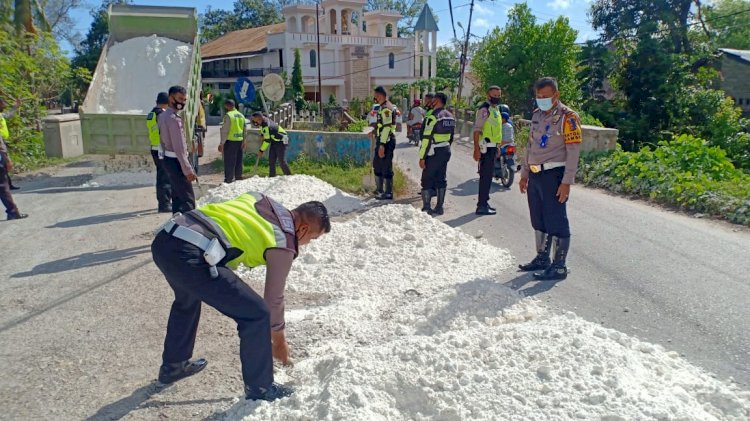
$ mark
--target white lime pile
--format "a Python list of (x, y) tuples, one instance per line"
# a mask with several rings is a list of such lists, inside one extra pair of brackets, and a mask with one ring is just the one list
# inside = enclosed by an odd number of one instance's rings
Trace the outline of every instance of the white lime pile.
[(293, 208), (306, 201), (322, 201), (326, 206), (330, 214), (334, 215), (349, 212), (360, 208), (364, 205), (359, 198), (346, 193), (319, 179), (308, 175), (293, 175), (270, 178), (266, 177), (252, 177), (229, 184), (223, 184), (208, 191), (198, 202), (198, 206), (230, 200), (250, 191), (262, 192), (288, 208)]
[(154, 106), (157, 93), (168, 90), (171, 85), (185, 85), (189, 75), (191, 46), (182, 42), (154, 35), (147, 37), (137, 37), (113, 45), (108, 51), (101, 74), (95, 76), (102, 78), (96, 104), (92, 107), (100, 113), (121, 113), (146, 114)]
[[(514, 291), (494, 281), (494, 275), (510, 267), (510, 254), (441, 223), (409, 206), (393, 205), (372, 209), (347, 222), (335, 222), (331, 233), (303, 249), (289, 276), (289, 291), (329, 295), (330, 304), (288, 312), (287, 331), (296, 365), (278, 370), (275, 380), (293, 385), (297, 392), (290, 398), (271, 403), (239, 401), (224, 414), (231, 420), (293, 419), (298, 420), (348, 419), (371, 420), (404, 419), (422, 420), (571, 419), (623, 420), (646, 419), (747, 420), (750, 415), (750, 393), (716, 380), (672, 352), (588, 322), (572, 313), (560, 314), (545, 310), (535, 299), (521, 299)], [(240, 270), (244, 279), (263, 279), (264, 269)], [(315, 199), (303, 194), (294, 201)]]

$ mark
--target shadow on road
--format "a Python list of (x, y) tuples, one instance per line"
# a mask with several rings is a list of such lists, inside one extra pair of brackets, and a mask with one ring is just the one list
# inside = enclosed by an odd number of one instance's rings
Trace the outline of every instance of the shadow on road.
[[(535, 280), (532, 272), (519, 272), (521, 274), (515, 278), (505, 283), (504, 285), (518, 292), (521, 296), (526, 297), (534, 296), (551, 290), (559, 281), (539, 281)], [(535, 284), (524, 289), (529, 283), (533, 283)]]
[(151, 186), (148, 184), (136, 184), (134, 185), (104, 186), (94, 186), (86, 187), (74, 186), (66, 188), (41, 188), (34, 190), (25, 191), (25, 193), (44, 194), (52, 194), (78, 192), (99, 191), (117, 191), (135, 189)]
[(82, 254), (40, 264), (36, 266), (30, 271), (17, 273), (11, 276), (13, 278), (20, 278), (33, 276), (43, 274), (53, 274), (81, 268), (103, 265), (133, 258), (150, 250), (150, 244), (141, 246), (118, 250), (113, 249)]
[(22, 189), (13, 194), (19, 194), (36, 193), (42, 190), (48, 189), (79, 186), (89, 181), (93, 178), (92, 174), (66, 176), (51, 176), (47, 174), (40, 174), (32, 178), (15, 180), (13, 182), (18, 184)]
[(103, 407), (95, 414), (87, 419), (87, 421), (114, 420), (120, 419), (139, 407), (152, 396), (169, 387), (161, 384), (157, 380), (141, 387), (132, 392), (130, 396), (121, 399)]
[(127, 220), (146, 215), (154, 214), (156, 212), (153, 210), (147, 210), (107, 214), (91, 216), (72, 220), (59, 222), (45, 228), (72, 228), (105, 223)]
[(476, 212), (472, 212), (465, 215), (455, 218), (451, 220), (445, 221), (445, 225), (446, 224), (454, 228), (459, 227), (468, 223), (476, 219), (482, 217), (474, 213)]

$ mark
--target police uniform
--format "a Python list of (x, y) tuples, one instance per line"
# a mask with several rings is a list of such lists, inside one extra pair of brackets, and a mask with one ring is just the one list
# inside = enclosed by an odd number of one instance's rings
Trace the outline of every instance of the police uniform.
[(157, 120), (161, 145), (164, 150), (164, 157), (163, 164), (169, 176), (172, 195), (172, 212), (186, 212), (195, 209), (195, 197), (192, 185), (187, 176), (196, 174), (188, 158), (187, 147), (182, 119), (171, 107), (157, 116)]
[[(523, 271), (544, 270), (544, 273), (535, 273), (536, 279), (549, 280), (563, 279), (567, 276), (566, 259), (570, 244), (570, 231), (566, 208), (566, 203), (560, 203), (556, 193), (561, 184), (574, 184), (579, 161), (582, 132), (579, 115), (559, 101), (547, 114), (537, 108), (532, 115), (529, 143), (521, 172), (521, 178), (528, 178), (527, 192), (531, 223), (535, 231), (537, 255), (531, 263), (519, 266)], [(550, 263), (550, 252), (554, 247), (554, 260)]]
[[(9, 139), (10, 134), (7, 123), (6, 118), (12, 117), (17, 111), (17, 107), (14, 107), (11, 111), (6, 114), (1, 112), (0, 113), (0, 137), (4, 140)], [(7, 173), (6, 176), (9, 187), (12, 190), (18, 190), (19, 187), (14, 186), (10, 177), (9, 173)]]
[[(164, 275), (175, 295), (167, 326), (160, 379), (164, 383), (171, 383), (181, 370), (192, 370), (188, 375), (198, 371), (206, 364), (205, 360), (191, 360), (203, 302), (236, 321), (240, 344), (239, 353), (247, 396), (256, 399), (273, 384), (273, 366), (271, 340), (271, 331), (284, 330), (284, 292), (287, 275), (298, 252), (298, 242), (292, 213), (277, 202), (259, 193), (247, 193), (227, 202), (211, 204), (173, 218), (164, 225), (153, 241), (151, 248), (154, 262)], [(263, 299), (233, 271), (241, 263), (250, 268), (263, 265), (268, 267)], [(203, 255), (217, 246), (226, 254), (212, 266)]]
[[(450, 148), (455, 128), (455, 118), (450, 112), (442, 108), (437, 108), (425, 120), (424, 130), (420, 147), (419, 160), (425, 160), (425, 167), (422, 172), (421, 183), (421, 194), (423, 202), (423, 211), (440, 215), (444, 213), (443, 207), (445, 198), (447, 183), (447, 166), (451, 156)], [(437, 192), (437, 201), (435, 209), (431, 209), (431, 199), (433, 190)]]
[(263, 142), (259, 151), (264, 152), (270, 147), (269, 156), (269, 177), (275, 177), (276, 173), (276, 162), (278, 160), (284, 175), (291, 175), (291, 171), (286, 160), (285, 154), (288, 143), (288, 136), (286, 130), (276, 123), (265, 117), (263, 117), (260, 130)]
[(0, 128), (0, 156), (0, 199), (6, 210), (7, 219), (9, 220), (26, 218), (25, 217), (29, 216), (20, 212), (13, 199), (10, 189), (10, 181), (8, 175), (8, 164), (10, 161), (8, 150), (4, 140), (5, 138), (4, 133), (7, 133)]
[(482, 212), (486, 212), (490, 215), (489, 197), (497, 152), (497, 149), (502, 142), (502, 121), (501, 112), (498, 106), (485, 102), (480, 107), (476, 114), (476, 118), (474, 132), (480, 132), (479, 144), (481, 152), (479, 164), (479, 187), (477, 207), (477, 213)]
[[(377, 198), (383, 200), (393, 199), (393, 158), (396, 142), (394, 130), (394, 125), (395, 113), (393, 104), (386, 100), (380, 107), (378, 111), (375, 134), (376, 142), (375, 151), (373, 161), (373, 168), (377, 183), (377, 191), (383, 193)], [(378, 152), (381, 146), (384, 146), (385, 153), (383, 158), (380, 158)]]
[(236, 180), (242, 180), (243, 166), (243, 148), (246, 120), (244, 114), (234, 109), (225, 114), (221, 132), (223, 149), (224, 169), (224, 183), (231, 183)]
[(156, 195), (159, 212), (171, 212), (171, 208), (172, 194), (169, 176), (163, 163), (163, 150), (160, 143), (160, 138), (159, 129), (157, 121), (158, 115), (165, 111), (159, 107), (154, 107), (147, 116), (147, 126), (151, 148), (151, 155), (156, 168)]

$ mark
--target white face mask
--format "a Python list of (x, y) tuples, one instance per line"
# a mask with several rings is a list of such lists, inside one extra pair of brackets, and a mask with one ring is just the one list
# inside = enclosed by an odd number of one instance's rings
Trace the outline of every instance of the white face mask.
[(552, 98), (536, 98), (536, 101), (539, 108), (543, 111), (547, 111), (551, 109), (553, 105), (553, 101)]

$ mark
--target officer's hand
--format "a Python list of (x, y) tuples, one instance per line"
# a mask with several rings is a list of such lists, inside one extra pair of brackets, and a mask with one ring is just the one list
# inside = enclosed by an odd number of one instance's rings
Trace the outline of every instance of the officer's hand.
[(192, 173), (190, 175), (189, 173), (186, 177), (189, 182), (197, 181), (198, 179), (196, 174)]
[(258, 158), (262, 157), (263, 153), (263, 151), (258, 151), (256, 154)]
[(7, 157), (6, 162), (5, 168), (7, 172), (12, 172), (13, 168), (13, 164), (9, 157)]
[(473, 155), (473, 159), (478, 162), (480, 160), (481, 156), (481, 152), (478, 148), (474, 148)]
[(221, 143), (218, 147), (218, 151), (221, 153), (223, 153), (224, 147), (223, 143), (222, 145)]
[(502, 148), (498, 147), (494, 149), (496, 149), (496, 158), (500, 158), (501, 154), (501, 149)]
[(289, 348), (287, 343), (285, 339), (284, 331), (272, 331), (272, 354), (274, 358), (278, 360), (284, 365), (291, 365), (291, 362), (289, 354)]
[(385, 158), (385, 146), (381, 144), (378, 150), (378, 157), (382, 159), (383, 158)]
[(247, 142), (245, 141), (243, 141), (241, 149), (243, 150), (241, 151), (245, 151), (247, 147)]
[(426, 163), (424, 159), (420, 159), (419, 162), (419, 166), (421, 169), (425, 169), (426, 165)]
[(525, 194), (527, 190), (528, 182), (528, 177), (523, 177), (519, 180), (519, 184), (520, 192), (523, 194)]
[(564, 203), (568, 200), (570, 192), (570, 184), (568, 184), (562, 183), (559, 187), (556, 195), (558, 198), (560, 203)]

